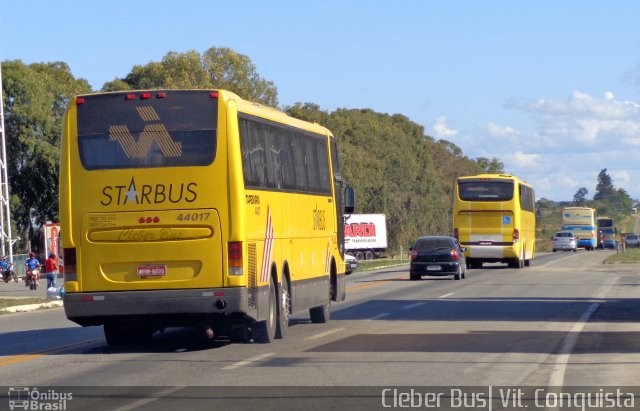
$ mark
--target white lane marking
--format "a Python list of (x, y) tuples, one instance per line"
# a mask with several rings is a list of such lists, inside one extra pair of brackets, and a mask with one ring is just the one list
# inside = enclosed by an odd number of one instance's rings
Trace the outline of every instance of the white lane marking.
[(374, 320), (385, 317), (391, 314), (389, 313), (382, 313), (367, 319), (368, 320)]
[(424, 302), (419, 302), (405, 306), (401, 307), (404, 309), (411, 309), (420, 306), (424, 304)]
[(335, 328), (337, 329), (332, 329), (325, 332), (314, 335), (306, 338), (306, 340), (316, 340), (324, 337), (341, 331), (345, 329), (346, 328)]
[(184, 386), (178, 386), (176, 387), (171, 387), (161, 391), (156, 394), (151, 398), (146, 398), (135, 401), (131, 403), (118, 408), (113, 411), (129, 411), (161, 399), (170, 395), (175, 392), (185, 388)]
[(240, 361), (222, 368), (224, 370), (231, 370), (235, 369), (252, 364), (253, 363), (261, 360), (270, 356), (274, 355), (276, 353), (266, 353), (264, 354), (263, 354), (248, 358), (248, 359)]
[(562, 387), (564, 384), (564, 378), (567, 365), (568, 364), (570, 355), (576, 343), (580, 333), (584, 328), (592, 314), (598, 309), (600, 303), (595, 302), (585, 311), (574, 325), (562, 342), (561, 348), (555, 364), (550, 376), (549, 382), (549, 386)]
[(442, 295), (436, 298), (445, 298), (453, 295), (456, 294), (452, 292), (450, 293), (449, 293)]

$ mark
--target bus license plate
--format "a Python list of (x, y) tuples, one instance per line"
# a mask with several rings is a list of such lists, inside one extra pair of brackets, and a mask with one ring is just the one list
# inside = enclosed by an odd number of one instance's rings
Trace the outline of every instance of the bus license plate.
[(145, 265), (143, 266), (137, 266), (137, 275), (141, 277), (154, 276), (162, 276), (166, 275), (167, 271), (167, 265)]
[(441, 270), (441, 266), (427, 266), (427, 270), (430, 271), (439, 271)]

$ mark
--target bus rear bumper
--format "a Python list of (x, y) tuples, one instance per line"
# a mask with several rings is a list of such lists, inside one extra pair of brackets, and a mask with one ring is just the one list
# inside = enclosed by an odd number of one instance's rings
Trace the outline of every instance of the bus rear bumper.
[(64, 297), (64, 307), (67, 318), (83, 326), (92, 325), (100, 325), (115, 318), (148, 318), (155, 321), (166, 319), (165, 323), (182, 323), (197, 322), (198, 318), (223, 315), (236, 314), (245, 315), (249, 318), (254, 317), (255, 313), (249, 310), (249, 294), (247, 289), (243, 287), (235, 288), (215, 288), (209, 289), (134, 291), (78, 293), (67, 293)]

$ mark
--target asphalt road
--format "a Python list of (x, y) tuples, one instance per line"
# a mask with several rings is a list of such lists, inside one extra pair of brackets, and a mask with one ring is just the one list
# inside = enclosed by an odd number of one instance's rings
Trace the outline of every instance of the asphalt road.
[[(403, 396), (382, 397), (382, 390), (397, 387), (420, 387), (423, 391), (464, 387), (470, 391), (467, 403), (452, 395), (443, 397), (439, 409), (456, 408), (490, 409), (480, 392), (496, 387), (526, 388), (547, 387), (628, 387), (640, 382), (640, 265), (602, 265), (603, 259), (615, 251), (587, 251), (540, 254), (531, 267), (518, 270), (497, 264), (467, 272), (467, 280), (431, 277), (409, 282), (407, 266), (368, 273), (355, 273), (347, 278), (347, 301), (332, 306), (332, 320), (326, 324), (311, 324), (306, 313), (294, 316), (286, 338), (271, 344), (231, 344), (224, 340), (203, 343), (191, 330), (175, 329), (154, 336), (153, 344), (115, 349), (107, 346), (100, 327), (81, 328), (65, 319), (63, 308), (0, 316), (0, 385), (10, 387), (66, 387), (77, 395), (65, 404), (69, 410), (89, 406), (95, 409), (265, 409), (364, 409), (385, 408)], [(516, 393), (507, 399), (512, 409), (519, 408)], [(531, 408), (550, 405), (530, 402)]]

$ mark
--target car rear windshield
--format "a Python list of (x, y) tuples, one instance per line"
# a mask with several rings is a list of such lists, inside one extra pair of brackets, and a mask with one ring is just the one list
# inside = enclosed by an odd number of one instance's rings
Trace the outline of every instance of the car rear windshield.
[(555, 237), (573, 237), (573, 234), (571, 233), (556, 233)]
[(514, 184), (512, 181), (496, 180), (492, 181), (478, 180), (472, 180), (468, 181), (459, 181), (459, 196), (462, 201), (507, 201), (512, 199), (514, 194)]
[(433, 251), (437, 249), (449, 249), (453, 247), (453, 245), (451, 241), (447, 239), (440, 239), (434, 238), (436, 239), (426, 239), (418, 240), (414, 248), (418, 251)]
[(83, 96), (84, 102), (77, 105), (78, 145), (81, 163), (88, 170), (132, 168), (199, 166), (211, 164), (215, 157), (217, 137), (217, 106), (218, 100), (215, 94), (205, 90), (190, 91), (178, 90), (153, 91), (144, 96), (141, 92), (99, 94)]

